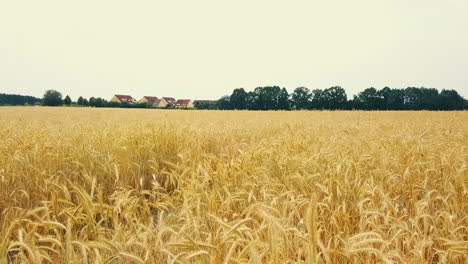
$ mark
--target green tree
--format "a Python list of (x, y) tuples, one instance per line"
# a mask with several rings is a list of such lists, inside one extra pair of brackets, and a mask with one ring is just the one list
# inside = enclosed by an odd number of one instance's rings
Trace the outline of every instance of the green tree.
[(89, 106), (94, 107), (96, 106), (96, 98), (95, 97), (91, 97), (89, 100)]
[(84, 98), (81, 96), (80, 96), (77, 101), (78, 106), (79, 105), (83, 105)]
[(41, 101), (41, 99), (31, 96), (27, 96), (12, 94), (6, 94), (0, 93), (0, 105), (23, 105), (27, 103), (27, 104), (32, 105), (36, 103)]
[(357, 100), (359, 107), (357, 108), (368, 110), (379, 110), (384, 104), (384, 99), (381, 95), (378, 90), (373, 87), (370, 87), (359, 93), (357, 97), (355, 97), (355, 105)]
[(454, 90), (442, 90), (442, 91), (438, 96), (436, 105), (438, 110), (462, 110), (464, 109), (466, 100), (458, 94), (458, 92)]
[(65, 105), (70, 106), (72, 102), (70, 97), (67, 95), (64, 100), (65, 101), (63, 101)]
[(404, 90), (404, 108), (410, 110), (433, 110), (437, 108), (438, 101), (438, 93), (437, 89), (432, 88), (428, 88), (420, 87), (422, 88), (413, 87), (409, 87)]
[(44, 95), (43, 98), (43, 105), (48, 106), (58, 106), (62, 105), (62, 94), (59, 92), (55, 90), (47, 90)]
[[(95, 98), (94, 102), (94, 106), (97, 107), (106, 107), (107, 105), (107, 101), (105, 99), (98, 97), (99, 98)], [(141, 108), (145, 108), (148, 106), (145, 104), (140, 105), (142, 106), (138, 106)]]
[(232, 108), (240, 110), (247, 109), (248, 95), (243, 88), (236, 88), (238, 89), (234, 89), (234, 90), (230, 97), (230, 103)]
[(287, 88), (282, 88), (279, 95), (278, 100), (277, 109), (280, 110), (289, 110), (290, 108), (289, 99), (289, 95), (286, 89)]
[(287, 92), (285, 88), (281, 89), (280, 87), (276, 86), (269, 86), (265, 87), (259, 87), (255, 88), (255, 89), (251, 95), (251, 101), (250, 103), (253, 109), (258, 110), (273, 110), (288, 109), (289, 105), (288, 99), (289, 95), (285, 96)]
[(247, 109), (252, 110), (257, 110), (261, 109), (259, 108), (257, 95), (254, 91), (250, 91), (249, 93), (248, 91), (247, 102)]
[(404, 109), (404, 91), (401, 89), (391, 89), (391, 93), (388, 97), (387, 105), (388, 103), (388, 109), (393, 110), (400, 110)]
[(298, 110), (303, 109), (310, 109), (311, 105), (312, 95), (309, 89), (305, 87), (297, 87), (293, 92), (291, 96), (292, 106), (293, 108)]
[(419, 88), (415, 87), (409, 87), (404, 90), (404, 101), (405, 109), (412, 110), (417, 110), (421, 109), (421, 105), (420, 100), (421, 97)]
[(420, 87), (421, 93), (421, 109), (428, 110), (435, 110), (437, 107), (437, 99), (439, 94), (437, 89), (433, 88), (426, 88), (422, 87), (421, 89)]
[(325, 109), (326, 105), (326, 101), (325, 99), (323, 90), (319, 89), (314, 89), (311, 93), (311, 103), (310, 108), (313, 109)]
[(83, 100), (83, 104), (81, 105), (85, 106), (89, 106), (89, 102), (85, 97)]
[(230, 96), (226, 96), (228, 95), (222, 97), (217, 101), (217, 105), (218, 109), (224, 110), (228, 110), (232, 109), (232, 107), (230, 101)]
[(347, 101), (347, 96), (345, 91), (342, 87), (338, 86), (334, 86), (324, 90), (322, 96), (322, 100), (324, 101), (325, 109), (335, 110), (338, 109), (345, 109)]
[(399, 110), (404, 108), (404, 92), (400, 89), (392, 89), (388, 87), (385, 87), (379, 91), (379, 93), (381, 97), (383, 102), (383, 106), (380, 107), (380, 109), (387, 110)]

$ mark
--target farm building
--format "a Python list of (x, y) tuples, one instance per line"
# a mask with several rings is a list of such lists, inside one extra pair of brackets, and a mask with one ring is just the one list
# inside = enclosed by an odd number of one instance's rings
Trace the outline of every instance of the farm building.
[(142, 96), (144, 97), (137, 102), (140, 103), (149, 103), (153, 105), (156, 100), (158, 100), (158, 98), (154, 96)]
[(170, 107), (174, 106), (174, 105), (176, 101), (174, 98), (168, 97), (163, 97), (159, 99), (158, 99), (153, 102), (153, 107), (161, 108)]
[(132, 96), (128, 95), (115, 95), (111, 98), (110, 102), (125, 103), (134, 104), (136, 101)]
[(193, 102), (189, 99), (180, 99), (176, 101), (175, 106), (177, 108), (190, 108), (194, 107)]
[(163, 98), (159, 99), (158, 99), (153, 102), (153, 107), (162, 108), (166, 107), (168, 105), (167, 101)]
[(172, 106), (176, 103), (176, 99), (175, 99), (171, 97), (162, 97), (162, 99), (163, 99), (167, 102), (168, 106)]

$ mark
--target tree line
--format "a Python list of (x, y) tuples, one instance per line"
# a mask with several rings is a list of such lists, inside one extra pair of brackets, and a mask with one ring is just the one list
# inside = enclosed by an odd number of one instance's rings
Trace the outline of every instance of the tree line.
[(410, 87), (403, 89), (399, 89), (386, 87), (379, 90), (373, 87), (368, 88), (356, 95), (352, 99), (348, 99), (345, 90), (339, 86), (332, 87), (325, 89), (317, 89), (311, 90), (305, 87), (298, 87), (290, 95), (285, 88), (281, 88), (277, 86), (269, 86), (265, 87), (257, 87), (252, 91), (248, 92), (241, 88), (234, 89), (231, 95), (225, 96), (218, 100), (218, 108), (228, 110), (232, 109), (241, 110), (350, 110), (354, 109), (359, 110), (459, 110), (468, 109), (468, 101), (461, 96), (454, 90), (443, 90), (439, 93), (438, 89), (432, 88), (424, 88)]
[(81, 96), (78, 98), (76, 102), (72, 101), (68, 94), (63, 100), (60, 92), (53, 90), (48, 90), (44, 95), (42, 101), (44, 106), (63, 106), (61, 105), (70, 106), (95, 107), (109, 107), (132, 108), (150, 108), (152, 105), (144, 104), (134, 104), (111, 102), (106, 100), (100, 97), (91, 97), (88, 99)]
[[(277, 86), (267, 86), (265, 87), (258, 87), (248, 92), (241, 88), (234, 89), (231, 95), (224, 96), (218, 100), (214, 104), (208, 103), (195, 104), (195, 108), (199, 109), (242, 110), (366, 110), (459, 110), (468, 109), (468, 101), (461, 96), (454, 90), (443, 90), (439, 92), (436, 88), (410, 87), (403, 89), (385, 87), (384, 89), (368, 88), (348, 99), (346, 92), (342, 87), (336, 86), (325, 89), (317, 89), (311, 90), (305, 87), (298, 87), (290, 95), (285, 88)], [(134, 104), (111, 102), (99, 97), (92, 97), (88, 99), (81, 96), (74, 102), (67, 94), (64, 99), (62, 94), (55, 90), (47, 90), (42, 99), (31, 96), (0, 94), (0, 105), (19, 105), (72, 106), (138, 108), (151, 108), (151, 104)]]
[(0, 105), (33, 105), (41, 102), (41, 99), (32, 96), (28, 96), (12, 94), (8, 94), (0, 93)]

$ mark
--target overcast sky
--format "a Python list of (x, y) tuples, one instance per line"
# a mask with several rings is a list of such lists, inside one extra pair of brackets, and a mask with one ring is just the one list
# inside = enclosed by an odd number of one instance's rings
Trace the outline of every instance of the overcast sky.
[(251, 90), (258, 86), (277, 85), (287, 88), (289, 92), (300, 85), (313, 89), (339, 85), (346, 89), (349, 97), (367, 87), (381, 88), (385, 86), (400, 88), (410, 86), (455, 89), (468, 98), (468, 0), (343, 0), (339, 1), (309, 0), (299, 1), (251, 0), (123, 1), (81, 0), (77, 1), (51, 0), (12, 1), (0, 0), (0, 93), (12, 93), (41, 96), (46, 89), (56, 89), (76, 100), (78, 96), (97, 96), (110, 99), (114, 93), (129, 94), (137, 98), (146, 95), (199, 99), (216, 99), (239, 87)]

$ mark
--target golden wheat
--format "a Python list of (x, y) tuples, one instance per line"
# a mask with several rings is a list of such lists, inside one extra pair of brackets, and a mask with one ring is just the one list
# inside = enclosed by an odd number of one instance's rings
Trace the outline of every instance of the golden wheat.
[(326, 111), (296, 112), (193, 111), (129, 109), (57, 108), (35, 107), (5, 107), (0, 109), (0, 263), (466, 263), (468, 259), (468, 112), (332, 112)]

